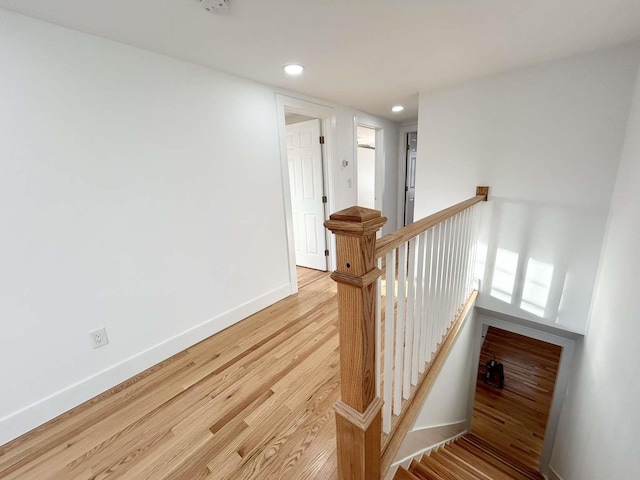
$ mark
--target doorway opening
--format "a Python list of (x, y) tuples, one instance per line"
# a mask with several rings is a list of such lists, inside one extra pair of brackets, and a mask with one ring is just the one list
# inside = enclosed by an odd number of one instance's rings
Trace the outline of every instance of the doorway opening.
[(413, 223), (414, 219), (415, 193), (416, 164), (417, 156), (417, 131), (414, 131), (405, 133), (405, 142), (406, 148), (405, 159), (404, 212), (404, 226)]
[(327, 248), (326, 235), (323, 223), (327, 215), (326, 207), (328, 198), (325, 192), (323, 150), (324, 139), (321, 119), (285, 110), (285, 122), (287, 157), (292, 213), (295, 254), (295, 263), (297, 267), (324, 271), (328, 270), (327, 259), (329, 253)]
[[(472, 417), (471, 434), (484, 443), (489, 451), (493, 451), (518, 468), (539, 473), (543, 468), (542, 461), (546, 432), (550, 417), (563, 347), (489, 325), (484, 335), (481, 348)], [(495, 375), (496, 371), (504, 372), (503, 382)]]
[(372, 209), (376, 209), (376, 129), (360, 125), (357, 125), (357, 155), (356, 159), (357, 199), (357, 205)]
[[(354, 157), (355, 163), (353, 171), (357, 196), (357, 205), (368, 208), (383, 211), (384, 182), (385, 175), (384, 136), (384, 125), (370, 118), (355, 116), (354, 121)], [(379, 230), (378, 235), (382, 235)]]
[[(297, 293), (299, 288), (299, 274), (298, 269), (309, 268), (322, 272), (335, 268), (335, 240), (330, 237), (323, 224), (330, 212), (335, 211), (334, 198), (333, 167), (336, 130), (336, 118), (334, 108), (276, 93), (283, 193), (284, 216), (286, 231), (287, 253), (290, 289), (292, 294)], [(294, 207), (296, 211), (294, 222)], [(307, 255), (306, 260), (301, 257)]]

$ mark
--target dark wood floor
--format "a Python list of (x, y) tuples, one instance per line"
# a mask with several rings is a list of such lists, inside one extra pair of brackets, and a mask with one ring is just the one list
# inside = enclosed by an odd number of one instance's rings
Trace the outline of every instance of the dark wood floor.
[(472, 433), (493, 445), (507, 456), (538, 472), (548, 417), (562, 348), (551, 344), (496, 328), (490, 327), (485, 338), (480, 359), (479, 372), (484, 373), (486, 362), (495, 356), (497, 361), (504, 364), (505, 378), (504, 390), (487, 385), (480, 376), (477, 384), (472, 423)]
[(175, 480), (272, 479), (331, 479), (336, 477), (334, 405), (339, 395), (339, 371), (336, 286), (326, 272), (300, 271), (300, 292), (215, 335), (27, 434), (0, 448), (0, 478), (8, 480), (167, 479)]

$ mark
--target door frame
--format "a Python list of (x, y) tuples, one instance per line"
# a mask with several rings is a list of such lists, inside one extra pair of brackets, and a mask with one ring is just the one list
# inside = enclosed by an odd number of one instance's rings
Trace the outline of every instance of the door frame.
[[(540, 472), (544, 474), (548, 472), (563, 403), (566, 393), (571, 372), (576, 342), (579, 335), (574, 333), (555, 330), (558, 334), (537, 329), (529, 322), (502, 313), (476, 308), (476, 322), (474, 336), (474, 349), (472, 357), (473, 365), (471, 371), (471, 384), (467, 416), (469, 424), (467, 429), (471, 431), (479, 362), (483, 340), (486, 329), (490, 326), (539, 340), (562, 347), (562, 351), (558, 368), (551, 405), (543, 442), (543, 448), (540, 461)], [(550, 327), (541, 325), (542, 329)]]
[[(399, 127), (399, 134), (398, 179), (398, 192), (397, 229), (404, 227), (404, 219), (405, 201), (406, 197), (405, 193), (406, 165), (406, 159), (407, 155), (406, 148), (406, 137), (408, 133), (414, 132), (418, 132), (418, 124), (416, 123)], [(418, 163), (418, 152), (416, 152), (416, 170)], [(419, 137), (418, 139), (418, 147), (419, 145)]]
[[(333, 175), (333, 160), (335, 156), (336, 119), (335, 109), (327, 105), (310, 102), (276, 92), (276, 99), (279, 141), (280, 149), (284, 210), (288, 257), (289, 280), (292, 294), (298, 293), (298, 288), (293, 227), (292, 201), (291, 196), (286, 137), (285, 111), (320, 119), (322, 134), (325, 138), (325, 142), (322, 146), (323, 177), (325, 194), (327, 198), (324, 221), (328, 219), (329, 212), (334, 212), (335, 198)], [(329, 252), (327, 266), (329, 270), (335, 269), (335, 242), (325, 229), (325, 247)]]
[(381, 211), (383, 210), (385, 171), (385, 151), (384, 146), (385, 124), (363, 115), (355, 115), (353, 118), (353, 141), (354, 147), (353, 156), (354, 162), (353, 175), (356, 192), (358, 187), (358, 164), (357, 166), (358, 155), (357, 127), (360, 126), (376, 130), (375, 131), (375, 209)]

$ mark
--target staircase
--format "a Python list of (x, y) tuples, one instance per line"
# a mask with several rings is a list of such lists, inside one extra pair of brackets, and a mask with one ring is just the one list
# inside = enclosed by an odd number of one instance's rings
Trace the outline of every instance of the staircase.
[(506, 458), (488, 442), (472, 434), (468, 434), (447, 445), (424, 456), (419, 461), (413, 460), (408, 469), (400, 467), (394, 476), (394, 480), (535, 480), (543, 480), (543, 476), (514, 460)]

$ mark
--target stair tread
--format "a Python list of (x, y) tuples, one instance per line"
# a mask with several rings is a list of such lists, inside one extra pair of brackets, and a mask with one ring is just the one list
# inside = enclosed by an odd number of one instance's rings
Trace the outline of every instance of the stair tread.
[(413, 459), (409, 468), (409, 472), (416, 476), (419, 480), (445, 480), (436, 472), (429, 466), (423, 464)]
[(459, 445), (481, 459), (497, 468), (516, 480), (537, 480), (543, 477), (535, 476), (530, 470), (526, 469), (524, 471), (514, 466), (500, 454), (493, 451), (489, 451), (476, 443), (465, 436), (460, 439)]
[(471, 434), (467, 434), (451, 443), (431, 452), (427, 455), (423, 455), (420, 461), (413, 459), (408, 469), (399, 468), (394, 478), (400, 480), (543, 480), (543, 476), (539, 473), (511, 458), (506, 457), (492, 445), (481, 438)]
[(529, 477), (519, 472), (506, 464), (500, 459), (483, 450), (472, 443), (464, 441), (460, 442), (461, 447), (467, 450), (476, 457), (481, 459), (501, 472), (508, 478), (518, 480), (530, 480)]
[(481, 480), (496, 480), (473, 465), (463, 458), (462, 458), (453, 451), (453, 446), (447, 446), (447, 448), (443, 448), (439, 453), (448, 463), (456, 465), (458, 469), (462, 471), (461, 475), (465, 475), (470, 478)]
[(396, 472), (393, 478), (393, 480), (419, 480), (418, 477), (417, 477), (403, 467), (399, 467)]
[(456, 443), (453, 443), (448, 449), (449, 452), (461, 461), (465, 462), (469, 465), (475, 468), (484, 474), (491, 480), (511, 480), (514, 478), (495, 466)]
[(495, 457), (499, 458), (502, 462), (531, 480), (539, 480), (543, 479), (542, 475), (528, 466), (513, 458), (506, 455), (489, 442), (471, 433), (463, 437), (466, 441), (475, 445), (480, 449)]
[(457, 478), (464, 480), (468, 479), (475, 480), (477, 477), (471, 472), (465, 468), (462, 462), (457, 459), (452, 459), (445, 454), (446, 448), (443, 448), (435, 452), (433, 452), (428, 456), (423, 456), (423, 460), (426, 462), (434, 462), (439, 464), (453, 474)]
[(458, 480), (458, 476), (456, 472), (449, 468), (448, 466), (438, 462), (437, 452), (432, 452), (431, 455), (423, 455), (419, 463), (429, 468), (437, 474), (441, 478), (445, 480)]

